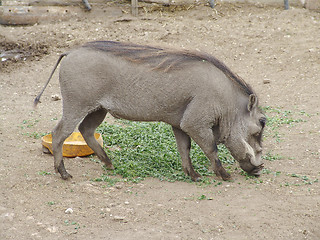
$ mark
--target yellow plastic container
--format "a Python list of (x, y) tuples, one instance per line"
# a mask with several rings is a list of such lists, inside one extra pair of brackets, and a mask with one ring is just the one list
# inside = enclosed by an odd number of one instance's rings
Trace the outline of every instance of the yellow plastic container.
[[(66, 157), (75, 157), (79, 156), (80, 157), (87, 156), (94, 153), (94, 152), (86, 143), (80, 132), (74, 132), (66, 139), (63, 145), (63, 156)], [(46, 148), (52, 153), (52, 136), (53, 135), (49, 134), (42, 137), (42, 145)], [(95, 137), (100, 145), (103, 146), (103, 140), (100, 133), (95, 133)]]

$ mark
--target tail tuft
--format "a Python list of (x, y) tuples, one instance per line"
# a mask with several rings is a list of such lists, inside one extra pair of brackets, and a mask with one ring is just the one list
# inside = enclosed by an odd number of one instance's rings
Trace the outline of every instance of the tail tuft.
[(40, 95), (38, 95), (34, 100), (34, 102), (33, 107), (36, 108), (38, 104), (39, 102), (40, 104)]

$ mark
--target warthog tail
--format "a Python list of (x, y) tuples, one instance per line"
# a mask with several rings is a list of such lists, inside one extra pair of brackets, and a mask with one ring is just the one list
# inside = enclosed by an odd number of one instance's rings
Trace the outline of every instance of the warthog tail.
[(37, 96), (34, 101), (34, 106), (35, 108), (40, 101), (40, 98), (45, 90), (51, 79), (59, 64), (63, 57), (67, 56), (68, 54), (69, 53), (64, 53), (62, 54), (61, 54), (52, 71), (45, 85), (41, 91)]

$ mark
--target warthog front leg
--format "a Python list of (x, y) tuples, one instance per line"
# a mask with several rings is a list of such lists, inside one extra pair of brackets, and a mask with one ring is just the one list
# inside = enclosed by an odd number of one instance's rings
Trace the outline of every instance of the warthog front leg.
[(223, 167), (218, 157), (217, 152), (217, 146), (212, 126), (212, 121), (204, 116), (199, 115), (199, 109), (201, 109), (200, 105), (196, 103), (194, 104), (190, 103), (184, 115), (180, 125), (181, 129), (193, 139), (199, 146), (202, 150), (206, 156), (211, 162), (213, 169), (216, 175), (224, 180), (228, 180), (231, 178), (230, 176)]
[(185, 174), (190, 176), (193, 181), (198, 181), (201, 177), (201, 175), (197, 173), (194, 169), (189, 155), (191, 146), (191, 140), (189, 136), (184, 132), (178, 128), (172, 127), (176, 139), (177, 147), (181, 157), (183, 170)]
[(211, 128), (202, 128), (200, 129), (195, 130), (197, 131), (192, 131), (191, 130), (190, 135), (192, 138), (199, 146), (211, 162), (214, 171), (217, 176), (222, 178), (224, 180), (230, 180), (231, 178), (230, 174), (226, 172), (226, 171), (223, 167), (218, 157), (217, 153), (218, 151)]

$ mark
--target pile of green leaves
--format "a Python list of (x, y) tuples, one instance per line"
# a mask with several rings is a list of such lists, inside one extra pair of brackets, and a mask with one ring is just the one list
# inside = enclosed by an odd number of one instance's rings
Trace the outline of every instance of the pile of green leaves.
[[(115, 170), (106, 172), (100, 179), (110, 179), (109, 175), (119, 175), (131, 181), (138, 181), (147, 177), (154, 177), (162, 180), (171, 181), (190, 181), (191, 179), (183, 173), (180, 156), (178, 152), (174, 136), (171, 127), (165, 123), (153, 122), (135, 122), (123, 120), (116, 120), (114, 124), (102, 123), (97, 130), (102, 134), (107, 154), (112, 160)], [(266, 131), (264, 132), (264, 136), (274, 138), (278, 143), (283, 137), (278, 131), (281, 126), (292, 126), (297, 123), (305, 121), (300, 118), (296, 119), (294, 113), (279, 108), (269, 107), (262, 108), (266, 113), (268, 118)], [(212, 176), (211, 165), (209, 161), (201, 150), (193, 141), (190, 154), (195, 170), (203, 176)], [(219, 157), (225, 168), (230, 171), (233, 167), (235, 161), (224, 145), (218, 145)], [(262, 157), (266, 160), (273, 161), (282, 159), (282, 157), (269, 151)], [(201, 180), (206, 183), (212, 181), (205, 177)]]
[[(112, 125), (105, 122), (97, 129), (102, 134), (107, 153), (112, 160), (115, 169), (112, 173), (116, 175), (120, 175), (128, 180), (135, 181), (143, 179), (147, 177), (154, 177), (162, 180), (173, 181), (179, 180), (182, 181), (190, 181), (189, 177), (185, 176), (182, 167), (180, 156), (177, 150), (175, 139), (171, 127), (165, 123), (153, 122), (134, 122), (123, 120), (118, 120)], [(204, 176), (210, 176), (214, 173), (209, 169), (210, 163), (198, 146), (193, 141), (190, 154), (195, 170)], [(220, 160), (224, 163), (227, 168), (234, 164), (234, 160), (226, 148), (222, 144), (219, 148), (219, 154)]]

